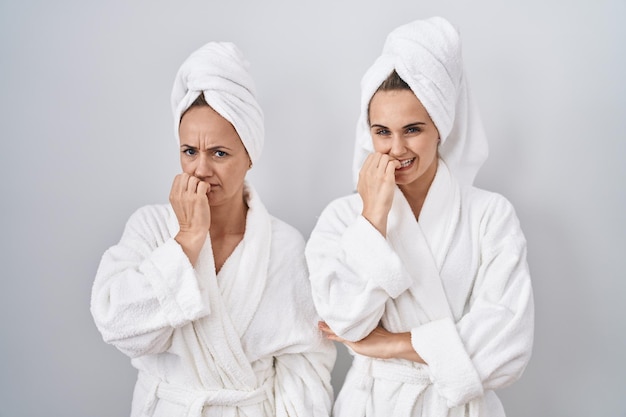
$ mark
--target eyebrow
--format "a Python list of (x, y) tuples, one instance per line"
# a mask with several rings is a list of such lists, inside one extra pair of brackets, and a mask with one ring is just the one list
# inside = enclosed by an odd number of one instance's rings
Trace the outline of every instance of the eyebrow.
[[(208, 151), (213, 151), (225, 149), (224, 150), (232, 151), (232, 149), (222, 145), (218, 145), (205, 149)], [(200, 148), (193, 146), (185, 144), (181, 144), (180, 147), (183, 148), (187, 148), (197, 150)]]
[[(426, 125), (426, 123), (424, 122), (413, 122), (402, 127), (402, 129), (404, 129), (415, 126), (422, 125)], [(370, 127), (370, 129), (376, 127), (388, 129), (388, 127), (383, 125), (377, 124), (372, 124)]]

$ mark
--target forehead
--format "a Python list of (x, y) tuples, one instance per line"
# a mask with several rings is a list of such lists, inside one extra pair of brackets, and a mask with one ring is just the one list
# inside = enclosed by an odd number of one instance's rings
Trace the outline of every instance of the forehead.
[(219, 146), (219, 145), (232, 147), (236, 145), (242, 145), (239, 136), (232, 124), (209, 106), (194, 106), (187, 110), (181, 119), (179, 130), (180, 141), (187, 144)]
[(369, 114), (370, 124), (381, 124), (386, 126), (400, 123), (404, 126), (405, 124), (419, 122), (429, 122), (430, 118), (426, 110), (419, 100), (411, 90), (392, 90), (388, 91), (379, 91), (375, 93), (370, 102), (369, 109)]

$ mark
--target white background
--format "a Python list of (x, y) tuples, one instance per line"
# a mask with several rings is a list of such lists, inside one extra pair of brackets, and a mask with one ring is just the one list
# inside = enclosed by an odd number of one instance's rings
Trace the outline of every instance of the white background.
[[(266, 118), (266, 148), (249, 176), (272, 213), (296, 226), (307, 238), (320, 211), (330, 200), (353, 191), (350, 168), (361, 76), (379, 54), (387, 32), (416, 18), (441, 15), (452, 21), (462, 32), (466, 68), (490, 139), (491, 156), (476, 180), (478, 186), (500, 192), (514, 203), (527, 236), (536, 303), (536, 337), (533, 358), (521, 381), (500, 393), (509, 417), (534, 416), (626, 416), (626, 223), (625, 160), (626, 104), (626, 0), (565, 1), (549, 0), (400, 1), (394, 0), (230, 1), (47, 1), (17, 0), (0, 2), (0, 179), (2, 247), (0, 254), (0, 416), (112, 417), (128, 415), (135, 374), (128, 359), (114, 348), (103, 343), (89, 313), (90, 290), (101, 254), (118, 240), (128, 215), (144, 204), (166, 202), (171, 180), (179, 170), (168, 99), (176, 69), (191, 52), (212, 39), (236, 42), (250, 62)], [(342, 349), (334, 375), (334, 387), (340, 387), (349, 360)]]

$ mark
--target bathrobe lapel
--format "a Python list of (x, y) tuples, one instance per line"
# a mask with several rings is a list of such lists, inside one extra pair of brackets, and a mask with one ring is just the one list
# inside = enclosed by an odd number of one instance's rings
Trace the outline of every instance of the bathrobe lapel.
[(197, 369), (212, 369), (208, 374), (199, 376), (210, 388), (216, 382), (228, 389), (255, 389), (259, 383), (241, 344), (241, 336), (248, 327), (258, 306), (266, 284), (271, 233), (271, 219), (255, 192), (251, 188), (247, 187), (249, 209), (246, 221), (246, 229), (243, 240), (226, 262), (220, 273), (216, 276), (211, 244), (208, 238), (201, 252), (196, 270), (203, 285), (207, 285), (210, 300), (211, 314), (195, 322), (193, 327), (200, 342), (199, 345), (205, 352), (196, 360), (206, 362)]
[(226, 263), (218, 276), (218, 282), (227, 310), (239, 337), (242, 337), (249, 326), (259, 305), (266, 284), (270, 254), (271, 234), (271, 217), (252, 188), (247, 188), (248, 196), (247, 200), (249, 209), (246, 221), (246, 230), (243, 240), (232, 256)]
[(458, 224), (460, 209), (460, 196), (458, 187), (444, 162), (440, 159), (438, 170), (428, 193), (418, 223), (406, 199), (398, 187), (395, 192), (393, 204), (388, 221), (388, 239), (402, 260), (406, 269), (414, 278), (414, 283), (410, 289), (414, 299), (429, 321), (452, 316), (440, 276), (440, 272), (452, 240), (455, 228)]

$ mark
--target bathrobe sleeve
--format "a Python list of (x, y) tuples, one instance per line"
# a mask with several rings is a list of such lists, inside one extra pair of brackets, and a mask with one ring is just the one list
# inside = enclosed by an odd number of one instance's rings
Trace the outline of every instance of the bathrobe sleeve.
[(95, 322), (105, 341), (114, 345), (131, 358), (165, 351), (168, 347), (173, 330), (210, 313), (208, 300), (187, 257), (168, 229), (168, 222), (174, 214), (165, 206), (146, 206), (133, 214), (127, 223), (120, 242), (106, 251), (101, 260), (92, 290), (91, 309)]
[(299, 232), (282, 222), (273, 235), (270, 279), (265, 292), (273, 298), (274, 302), (266, 304), (266, 309), (257, 312), (257, 316), (272, 321), (273, 338), (278, 345), (273, 357), (276, 374), (274, 385), (276, 417), (328, 417), (331, 412), (333, 392), (330, 380), (331, 371), (335, 361), (336, 353), (334, 344), (323, 337), (316, 325), (319, 319), (312, 301), (307, 267), (304, 255), (304, 241)]
[(274, 387), (277, 417), (327, 417), (331, 415), (333, 392), (331, 384), (331, 373), (336, 357), (336, 351), (333, 344), (318, 334), (315, 317), (309, 316), (305, 323), (298, 319), (293, 323), (301, 326), (306, 325), (305, 332), (300, 331), (303, 337), (294, 344), (286, 348), (275, 357), (275, 365), (276, 375)]
[(449, 318), (433, 321), (412, 330), (412, 343), (414, 348), (428, 364), (434, 386), (451, 407), (463, 404), (481, 395), (484, 391), (505, 387), (520, 377), (530, 358), (533, 340), (534, 315), (532, 291), (526, 257), (526, 242), (511, 204), (500, 195), (494, 195), (480, 223), (478, 243), (480, 254), (478, 272), (474, 279), (473, 287), (463, 316), (455, 323)]
[(314, 302), (318, 312), (336, 334), (350, 341), (358, 341), (368, 335), (378, 324), (384, 312), (387, 300), (398, 296), (411, 285), (412, 280), (396, 253), (384, 237), (361, 215), (358, 196), (352, 196), (332, 202), (322, 213), (307, 245), (306, 255), (309, 268)]

